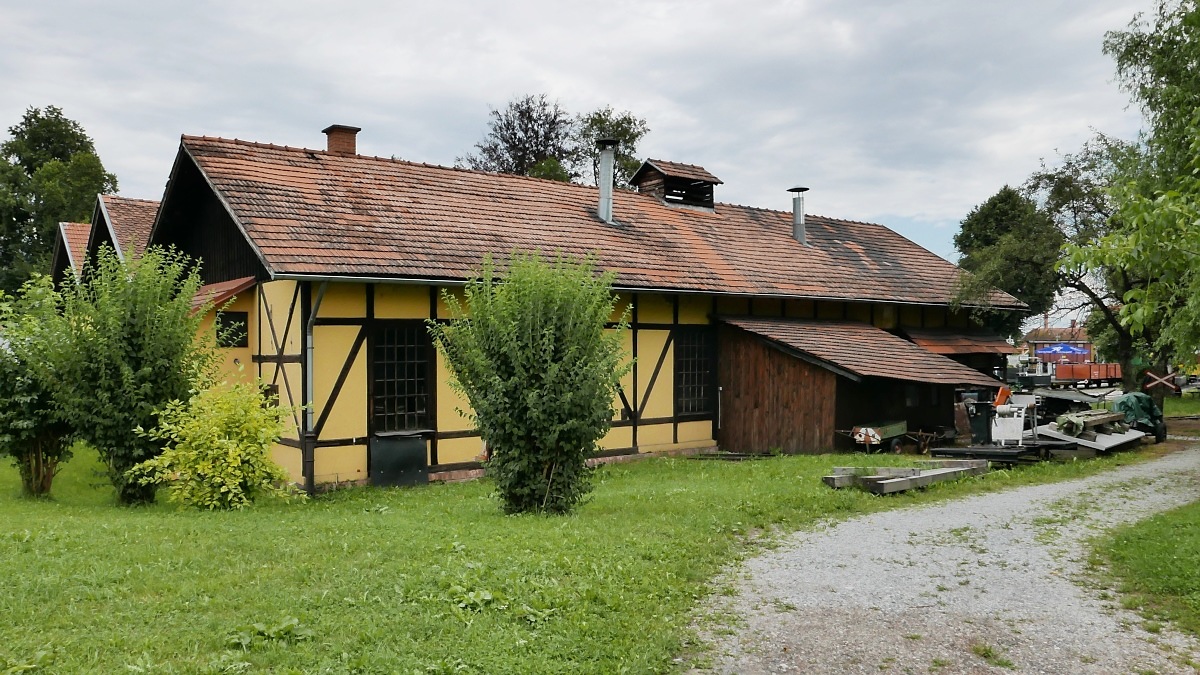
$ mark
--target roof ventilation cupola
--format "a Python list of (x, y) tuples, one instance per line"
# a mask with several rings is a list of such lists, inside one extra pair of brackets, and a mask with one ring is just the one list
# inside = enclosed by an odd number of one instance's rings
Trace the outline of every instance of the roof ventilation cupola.
[(714, 205), (714, 186), (723, 182), (700, 166), (653, 159), (647, 159), (630, 179), (630, 184), (636, 187), (638, 192), (655, 195), (666, 204), (706, 208), (711, 209)]

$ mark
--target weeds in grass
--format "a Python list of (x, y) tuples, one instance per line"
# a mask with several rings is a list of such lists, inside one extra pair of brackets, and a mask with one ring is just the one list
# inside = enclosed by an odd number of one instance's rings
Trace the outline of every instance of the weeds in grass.
[(1014, 664), (1010, 660), (1005, 657), (1001, 651), (985, 643), (976, 643), (971, 646), (971, 651), (991, 665), (1004, 668), (1013, 668)]

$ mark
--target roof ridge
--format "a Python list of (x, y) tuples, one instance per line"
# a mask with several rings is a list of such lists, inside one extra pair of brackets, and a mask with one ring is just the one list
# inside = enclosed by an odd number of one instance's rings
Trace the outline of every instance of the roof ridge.
[[(181, 139), (208, 141), (218, 141), (259, 148), (321, 154), (325, 156), (350, 160), (366, 160), (402, 164), (411, 166), (445, 170), (481, 176), (492, 176), (524, 180), (598, 190), (598, 186), (580, 183), (494, 171), (490, 171), (411, 160), (393, 156), (389, 157), (364, 154), (349, 154), (331, 153), (325, 150), (258, 142), (235, 138), (228, 138), (216, 136), (198, 136), (182, 134)], [(613, 192), (627, 192), (636, 194), (636, 191), (618, 188)]]
[[(865, 225), (884, 228), (890, 231), (895, 232), (882, 223), (879, 223), (842, 218), (831, 217), (813, 213), (805, 213), (806, 219), (814, 218), (832, 222), (850, 224)], [(715, 206), (723, 206), (781, 214), (786, 215), (791, 215), (791, 211), (787, 210), (739, 204), (731, 202), (716, 202)]]
[(103, 197), (118, 199), (125, 201), (133, 201), (138, 202), (153, 203), (157, 204), (161, 203), (161, 200), (140, 198), (127, 197), (119, 195), (109, 194), (103, 195)]

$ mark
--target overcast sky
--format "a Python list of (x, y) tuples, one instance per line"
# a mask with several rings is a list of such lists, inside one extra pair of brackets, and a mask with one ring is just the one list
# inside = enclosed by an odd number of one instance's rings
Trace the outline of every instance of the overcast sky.
[(1114, 83), (1112, 61), (1100, 52), (1105, 31), (1124, 28), (1137, 12), (1151, 10), (1150, 0), (965, 2), (961, 0), (737, 2), (588, 2), (312, 2), (305, 0), (204, 2), (42, 2), (0, 3), (0, 127), (12, 126), (28, 106), (57, 105), (87, 129), (125, 196), (160, 199), (181, 134), (211, 135), (323, 149), (322, 128), (333, 123), (360, 126), (359, 152), (450, 165), (484, 136), (489, 111), (524, 93), (545, 93), (573, 113), (608, 105), (643, 116), (652, 130), (639, 148), (642, 156), (702, 165), (723, 180), (718, 201), (789, 210), (787, 187), (806, 184), (808, 211), (826, 216), (883, 223), (953, 261), (952, 235), (967, 212), (1006, 184), (1018, 185), (1045, 160), (1076, 149), (1095, 129), (1127, 139), (1136, 136), (1140, 118)]

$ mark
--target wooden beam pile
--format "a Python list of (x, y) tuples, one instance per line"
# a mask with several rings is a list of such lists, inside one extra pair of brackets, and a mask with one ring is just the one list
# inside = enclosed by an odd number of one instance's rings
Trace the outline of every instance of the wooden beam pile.
[(823, 482), (833, 488), (859, 487), (875, 494), (888, 494), (926, 486), (940, 481), (953, 480), (968, 476), (981, 474), (988, 471), (988, 461), (979, 459), (920, 460), (917, 467), (834, 467), (832, 474), (822, 477)]

